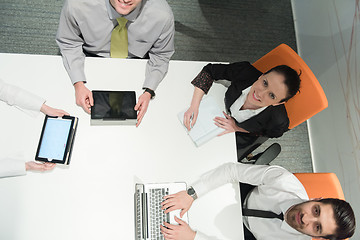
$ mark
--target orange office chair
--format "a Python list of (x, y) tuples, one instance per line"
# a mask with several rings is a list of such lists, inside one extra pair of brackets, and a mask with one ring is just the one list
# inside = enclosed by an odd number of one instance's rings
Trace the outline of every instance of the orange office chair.
[[(345, 200), (343, 191), (339, 181), (337, 177), (334, 173), (294, 173), (294, 174), (302, 184), (307, 192), (309, 199), (320, 198), (335, 198)], [(262, 154), (260, 157), (269, 158), (270, 161), (277, 156), (274, 156), (270, 153), (271, 154)], [(240, 183), (240, 188), (244, 188), (243, 190), (247, 188), (252, 185)], [(246, 196), (241, 196), (243, 202)], [(312, 239), (315, 240), (317, 239)]]
[(295, 173), (295, 175), (303, 185), (310, 199), (315, 198), (336, 198), (340, 199), (345, 200), (343, 191), (339, 181), (337, 177), (334, 173)]
[[(289, 129), (293, 128), (305, 121), (324, 109), (328, 107), (328, 102), (324, 92), (318, 81), (312, 71), (295, 51), (285, 44), (282, 44), (277, 47), (255, 62), (253, 66), (259, 70), (265, 72), (278, 65), (287, 65), (299, 72), (301, 71), (301, 78), (300, 93), (297, 94), (284, 104), (290, 121)], [(260, 137), (251, 145), (242, 149), (238, 149), (238, 158), (240, 161), (269, 138), (264, 137)]]
[(335, 173), (296, 173), (294, 174), (303, 185), (310, 199), (313, 198), (336, 198), (340, 199), (345, 200), (343, 191), (339, 181)]

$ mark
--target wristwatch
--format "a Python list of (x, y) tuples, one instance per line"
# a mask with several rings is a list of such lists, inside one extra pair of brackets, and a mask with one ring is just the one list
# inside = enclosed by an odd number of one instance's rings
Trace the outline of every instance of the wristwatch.
[(187, 190), (187, 194), (193, 198), (195, 200), (198, 198), (196, 193), (193, 187), (191, 185)]
[(155, 97), (155, 93), (152, 89), (146, 88), (145, 87), (144, 94), (146, 92), (150, 93), (151, 97), (151, 99), (154, 99)]

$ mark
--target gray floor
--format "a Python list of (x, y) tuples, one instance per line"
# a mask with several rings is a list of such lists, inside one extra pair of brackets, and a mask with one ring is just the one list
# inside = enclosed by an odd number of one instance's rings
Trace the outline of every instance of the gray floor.
[[(220, 1), (206, 0), (167, 0), (174, 11), (176, 30), (175, 41), (176, 51), (172, 59), (181, 60), (206, 61), (212, 62), (219, 61), (230, 62), (246, 60), (253, 62), (281, 43), (285, 43), (296, 50), (296, 45), (290, 0), (224, 0)], [(54, 39), (56, 33), (59, 16), (63, 2), (62, 0), (0, 0), (0, 52), (9, 53), (19, 53), (57, 55), (59, 51)], [(288, 132), (282, 138), (267, 141), (260, 149), (264, 148), (273, 142), (279, 142), (283, 150), (274, 163), (281, 165), (294, 172), (312, 172), (310, 151), (306, 124), (303, 124)]]

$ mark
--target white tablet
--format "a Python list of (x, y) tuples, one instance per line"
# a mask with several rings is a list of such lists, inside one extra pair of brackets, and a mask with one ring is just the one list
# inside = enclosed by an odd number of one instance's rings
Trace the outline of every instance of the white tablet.
[(56, 117), (46, 116), (44, 122), (38, 146), (35, 158), (36, 160), (41, 161), (57, 163), (64, 164), (69, 164), (75, 135), (77, 127), (78, 118), (70, 116)]

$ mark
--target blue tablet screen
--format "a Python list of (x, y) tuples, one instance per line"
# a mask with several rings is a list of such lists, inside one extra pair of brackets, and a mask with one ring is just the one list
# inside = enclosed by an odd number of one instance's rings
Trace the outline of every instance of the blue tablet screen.
[(64, 155), (69, 134), (71, 125), (71, 120), (65, 119), (60, 119), (48, 118), (47, 121), (44, 132), (39, 152), (39, 157), (44, 158), (62, 160)]

